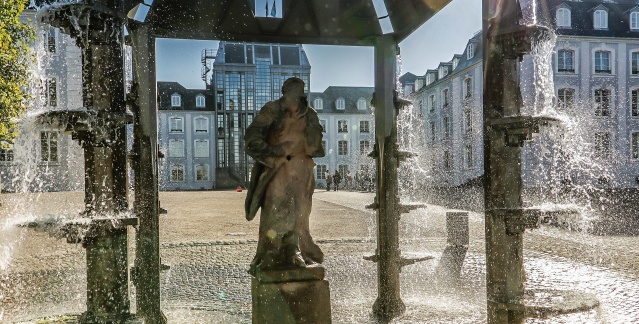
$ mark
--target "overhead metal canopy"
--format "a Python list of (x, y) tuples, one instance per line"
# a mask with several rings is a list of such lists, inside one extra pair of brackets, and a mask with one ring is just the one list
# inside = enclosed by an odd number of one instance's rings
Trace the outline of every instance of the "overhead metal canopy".
[[(375, 44), (375, 39), (383, 34), (372, 0), (282, 0), (282, 18), (255, 17), (255, 0), (154, 0), (146, 20), (152, 27), (156, 38), (198, 39), (236, 41), (341, 45), (371, 46)], [(399, 43), (451, 1), (449, 0), (383, 0), (393, 29), (392, 37)]]

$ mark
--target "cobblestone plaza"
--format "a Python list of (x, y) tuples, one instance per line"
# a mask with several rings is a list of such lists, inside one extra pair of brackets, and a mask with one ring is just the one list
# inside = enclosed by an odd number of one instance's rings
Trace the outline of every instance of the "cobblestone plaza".
[[(249, 323), (251, 311), (250, 278), (246, 271), (256, 248), (257, 222), (246, 222), (242, 213), (244, 193), (221, 191), (161, 193), (161, 203), (169, 212), (161, 217), (161, 262), (171, 268), (162, 272), (162, 307), (170, 323)], [(639, 239), (635, 237), (597, 236), (549, 227), (544, 227), (525, 235), (525, 263), (527, 278), (527, 288), (576, 290), (595, 294), (601, 303), (600, 308), (584, 313), (540, 319), (529, 319), (527, 323), (630, 323), (639, 321), (639, 284), (638, 279)], [(404, 267), (402, 273), (402, 297), (407, 306), (407, 312), (393, 322), (399, 323), (484, 323), (486, 314), (484, 234), (483, 214), (470, 213), (470, 244), (459, 282), (442, 282), (434, 273), (446, 244), (445, 207), (429, 205), (427, 209), (413, 212), (404, 216), (401, 222), (402, 254), (413, 257), (430, 256), (435, 258)], [(325, 266), (331, 287), (333, 323), (374, 323), (371, 308), (376, 296), (376, 265), (361, 258), (375, 251), (375, 233), (374, 214), (363, 207), (373, 199), (373, 194), (353, 192), (329, 192), (318, 190), (314, 197), (314, 209), (311, 219), (311, 232), (326, 254)], [(84, 310), (86, 277), (83, 249), (42, 233), (5, 227), (3, 237), (17, 238), (20, 243), (13, 246), (11, 262), (3, 265), (0, 274), (0, 322), (5, 323), (29, 321), (51, 315), (76, 314)], [(37, 204), (43, 212), (58, 204), (81, 209), (81, 193), (49, 193), (40, 195)], [(4, 196), (3, 208), (8, 212), (20, 196)]]

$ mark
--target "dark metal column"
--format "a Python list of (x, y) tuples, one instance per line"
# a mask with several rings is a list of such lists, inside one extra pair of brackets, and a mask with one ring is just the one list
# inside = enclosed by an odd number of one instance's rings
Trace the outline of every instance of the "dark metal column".
[(139, 24), (131, 22), (130, 26), (133, 58), (133, 72), (134, 76), (132, 106), (135, 114), (133, 155), (135, 179), (135, 196), (134, 211), (139, 220), (139, 226), (137, 234), (137, 246), (135, 263), (137, 271), (137, 275), (134, 282), (137, 289), (137, 315), (144, 318), (145, 323), (166, 323), (166, 319), (162, 313), (160, 305), (160, 275), (158, 171), (157, 157), (158, 153), (157, 111), (156, 100), (157, 93), (156, 84), (155, 41), (151, 28), (147, 25)]
[(375, 128), (377, 167), (376, 207), (377, 211), (377, 251), (376, 256), (378, 268), (378, 296), (372, 309), (379, 318), (392, 318), (404, 312), (405, 306), (400, 296), (400, 283), (399, 278), (401, 266), (401, 259), (399, 245), (399, 196), (397, 176), (398, 161), (397, 156), (397, 138), (395, 98), (397, 59), (398, 46), (394, 38), (390, 35), (385, 35), (378, 38), (375, 48), (375, 92), (374, 97), (375, 105)]

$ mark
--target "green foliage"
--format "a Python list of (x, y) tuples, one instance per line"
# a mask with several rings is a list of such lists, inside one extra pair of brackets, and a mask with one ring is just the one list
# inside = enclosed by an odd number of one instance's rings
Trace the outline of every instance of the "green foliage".
[(29, 77), (29, 68), (33, 59), (30, 46), (33, 42), (35, 33), (32, 27), (20, 22), (19, 17), (26, 5), (27, 0), (0, 0), (0, 141), (10, 141), (17, 135), (15, 124), (18, 118), (26, 110), (28, 103), (27, 89)]

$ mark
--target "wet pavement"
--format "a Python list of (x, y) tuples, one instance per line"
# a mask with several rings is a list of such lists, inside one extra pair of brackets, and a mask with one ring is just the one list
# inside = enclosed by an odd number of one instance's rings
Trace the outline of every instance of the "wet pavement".
[[(526, 323), (639, 323), (639, 261), (637, 237), (601, 237), (552, 228), (542, 228), (525, 236), (525, 264), (528, 289), (555, 289), (580, 291), (595, 294), (602, 305), (591, 311), (542, 319), (528, 319)], [(162, 262), (171, 268), (162, 272), (162, 307), (171, 323), (250, 323), (250, 278), (246, 270), (256, 248), (255, 240), (235, 232), (229, 239), (200, 240), (196, 237), (184, 237), (161, 243)], [(406, 313), (393, 323), (485, 323), (485, 267), (482, 214), (470, 213), (470, 229), (471, 241), (459, 282), (443, 282), (436, 274), (436, 268), (445, 247), (445, 208), (430, 205), (426, 210), (416, 211), (401, 218), (402, 253), (411, 256), (433, 256), (433, 259), (404, 267), (401, 275), (402, 297), (407, 307)], [(11, 266), (0, 274), (0, 322), (17, 322), (57, 314), (81, 313), (84, 307), (84, 252), (78, 245), (52, 245), (44, 257), (17, 256)], [(373, 213), (365, 212), (363, 206), (372, 200), (372, 194), (346, 192), (324, 193), (315, 196), (326, 203), (323, 207), (328, 214), (331, 209), (359, 214), (361, 227), (366, 227), (365, 234), (358, 237), (331, 237), (327, 235), (315, 235), (326, 256), (327, 278), (330, 282), (333, 318), (333, 323), (375, 323), (370, 309), (376, 297), (376, 264), (362, 259), (363, 255), (375, 252)]]

